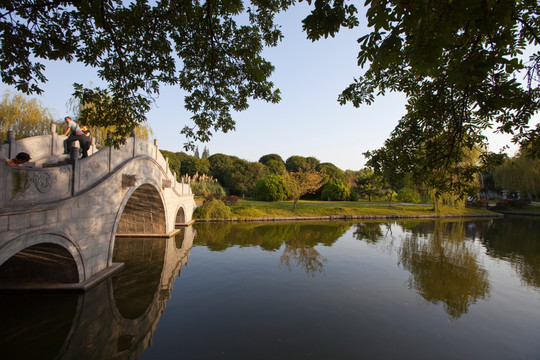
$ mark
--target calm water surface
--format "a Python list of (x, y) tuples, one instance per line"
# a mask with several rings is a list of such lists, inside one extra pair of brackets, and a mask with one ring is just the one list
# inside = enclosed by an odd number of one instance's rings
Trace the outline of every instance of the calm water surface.
[(540, 359), (540, 218), (508, 217), (503, 219), (438, 221), (265, 223), (249, 224), (197, 224), (171, 239), (116, 239), (114, 260), (127, 264), (122, 272), (83, 295), (0, 295), (2, 314), (0, 341), (0, 359), (137, 359), (487, 359)]

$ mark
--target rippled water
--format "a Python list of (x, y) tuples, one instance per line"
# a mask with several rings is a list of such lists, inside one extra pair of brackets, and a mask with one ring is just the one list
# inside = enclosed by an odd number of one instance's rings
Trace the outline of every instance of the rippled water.
[(123, 271), (84, 295), (1, 295), (2, 313), (0, 358), (114, 359), (119, 358), (162, 359), (385, 359), (404, 358), (427, 359), (540, 359), (540, 222), (539, 218), (512, 217), (501, 219), (479, 220), (377, 222), (319, 222), (228, 224), (197, 224), (171, 239), (116, 239), (114, 260), (127, 263)]

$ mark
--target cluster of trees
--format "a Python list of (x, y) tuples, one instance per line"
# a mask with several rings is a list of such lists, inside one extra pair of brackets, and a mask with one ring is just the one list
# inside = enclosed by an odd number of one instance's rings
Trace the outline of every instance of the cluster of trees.
[(52, 112), (36, 99), (29, 99), (25, 96), (21, 94), (13, 94), (6, 91), (2, 96), (0, 102), (0, 131), (1, 139), (6, 139), (8, 130), (14, 131), (16, 139), (45, 134), (50, 131), (50, 125), (54, 122), (54, 118)]
[(522, 197), (527, 198), (540, 199), (540, 160), (532, 158), (528, 155), (526, 149), (523, 149), (513, 157), (505, 159), (502, 164), (494, 168), (490, 171), (484, 174), (484, 178), (490, 180), (483, 186), (490, 186), (492, 190), (506, 190), (512, 193), (519, 192)]
[(279, 154), (268, 154), (263, 156), (256, 162), (251, 162), (234, 156), (223, 154), (214, 154), (206, 158), (200, 158), (181, 152), (174, 153), (166, 150), (161, 150), (164, 156), (168, 158), (171, 169), (176, 172), (179, 179), (181, 175), (187, 175), (193, 178), (201, 174), (207, 174), (219, 182), (228, 194), (245, 197), (246, 196), (265, 201), (279, 201), (287, 199), (293, 200), (293, 208), (299, 199), (316, 199), (340, 201), (354, 201), (362, 198), (370, 201), (385, 199), (389, 201), (395, 200), (416, 203), (429, 200), (429, 190), (412, 182), (412, 176), (407, 176), (391, 187), (385, 177), (370, 168), (365, 168), (358, 171), (348, 170), (344, 171), (331, 163), (322, 163), (314, 157), (306, 157), (295, 155), (288, 158), (284, 161)]
[[(524, 149), (512, 159), (503, 154), (485, 153), (480, 151), (470, 152), (468, 158), (476, 170), (462, 195), (441, 191), (427, 182), (419, 181), (413, 172), (399, 171), (399, 167), (389, 167), (387, 162), (376, 163), (377, 156), (372, 155), (365, 168), (357, 171), (349, 170), (344, 171), (331, 163), (322, 163), (314, 157), (292, 156), (284, 161), (279, 154), (268, 154), (263, 156), (255, 163), (234, 156), (222, 154), (214, 154), (206, 158), (200, 158), (181, 152), (174, 153), (162, 149), (164, 156), (168, 157), (171, 168), (178, 176), (186, 174), (192, 177), (198, 174), (208, 174), (220, 184), (228, 194), (253, 198), (264, 201), (279, 201), (287, 199), (293, 200), (295, 206), (299, 198), (344, 201), (354, 201), (359, 199), (396, 201), (413, 203), (428, 202), (434, 203), (436, 207), (444, 205), (464, 205), (467, 196), (480, 196), (481, 191), (499, 191), (503, 189), (513, 192), (519, 191), (523, 196), (534, 197), (540, 196), (540, 160), (531, 159)], [(464, 181), (454, 177), (454, 181)]]
[(248, 161), (234, 156), (222, 154), (213, 154), (204, 159), (189, 155), (183, 152), (174, 153), (163, 149), (162, 154), (168, 158), (171, 169), (176, 172), (178, 177), (185, 175), (192, 177), (196, 174), (208, 174), (218, 181), (230, 195), (249, 196), (266, 201), (274, 201), (288, 199), (293, 199), (295, 204), (303, 196), (310, 193), (312, 197), (321, 198), (322, 188), (328, 187), (325, 191), (324, 199), (341, 200), (356, 200), (355, 193), (347, 182), (347, 173), (331, 163), (322, 163), (314, 157), (291, 156), (285, 161), (277, 154), (270, 154), (262, 156), (257, 162)]
[[(19, 93), (13, 93), (9, 91), (5, 91), (0, 100), (0, 133), (1, 139), (6, 139), (8, 130), (14, 131), (16, 139), (20, 139), (49, 133), (51, 124), (57, 124), (56, 130), (58, 134), (63, 134), (65, 130), (65, 123), (63, 119), (56, 118), (54, 114), (37, 99), (27, 97)], [(72, 114), (71, 117), (81, 125), (87, 125), (90, 130), (96, 146), (99, 148), (105, 146), (108, 138), (110, 139), (111, 135), (116, 133), (116, 125), (102, 126), (91, 126), (84, 122), (80, 122), (82, 110), (94, 106), (89, 104), (83, 105), (76, 99), (71, 99)], [(134, 127), (133, 131), (137, 136), (148, 140), (153, 134), (151, 127), (145, 122)]]

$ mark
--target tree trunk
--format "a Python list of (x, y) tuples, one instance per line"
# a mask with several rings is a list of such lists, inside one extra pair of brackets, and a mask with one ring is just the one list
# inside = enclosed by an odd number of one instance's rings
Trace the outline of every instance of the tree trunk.
[(296, 206), (298, 199), (293, 199), (293, 211), (297, 210), (296, 209)]

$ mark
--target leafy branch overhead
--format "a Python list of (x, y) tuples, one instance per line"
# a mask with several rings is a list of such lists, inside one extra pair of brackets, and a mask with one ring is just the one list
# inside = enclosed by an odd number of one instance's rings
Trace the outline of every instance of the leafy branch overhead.
[(247, 6), (241, 1), (210, 0), (205, 2), (172, 0), (150, 1), (91, 0), (87, 1), (10, 0), (2, 2), (0, 9), (1, 47), (0, 66), (2, 81), (27, 94), (42, 92), (41, 84), (46, 81), (42, 59), (76, 61), (97, 69), (99, 77), (108, 84), (107, 89), (86, 89), (76, 84), (75, 94), (84, 106), (92, 101), (106, 110), (116, 109), (112, 115), (104, 113), (80, 114), (101, 125), (116, 125), (118, 138), (128, 135), (136, 124), (142, 122), (162, 84), (178, 86), (189, 93), (185, 98), (185, 107), (193, 113), (194, 127), (185, 127), (182, 132), (192, 140), (207, 141), (215, 130), (226, 132), (233, 129), (235, 124), (230, 112), (247, 109), (249, 97), (274, 102), (280, 101), (279, 91), (269, 79), (274, 67), (260, 55), (264, 46), (275, 46), (283, 36), (273, 20), (275, 14), (288, 8), (290, 1), (253, 2)]
[[(192, 112), (193, 126), (187, 126), (181, 131), (189, 138), (188, 147), (195, 141), (208, 141), (215, 131), (232, 131), (236, 125), (230, 113), (247, 109), (249, 98), (277, 103), (281, 95), (270, 80), (274, 67), (261, 56), (264, 46), (276, 46), (283, 36), (274, 20), (275, 15), (295, 4), (294, 0), (251, 1), (229, 0), (186, 1), (182, 0), (67, 0), (3, 0), (0, 9), (0, 69), (2, 81), (26, 93), (41, 93), (40, 84), (46, 81), (42, 59), (76, 61), (97, 69), (99, 77), (108, 84), (106, 89), (87, 89), (77, 85), (75, 92), (83, 106), (93, 100), (105, 110), (115, 108), (112, 115), (88, 112), (89, 120), (103, 124), (116, 124), (118, 139), (129, 134), (134, 126), (142, 121), (162, 85), (175, 85), (189, 94), (184, 99), (186, 109)], [(376, 96), (391, 91), (403, 92), (408, 98), (407, 113), (391, 136), (396, 138), (395, 145), (406, 141), (409, 147), (432, 159), (444, 158), (443, 163), (425, 161), (420, 167), (428, 168), (433, 165), (454, 167), (463, 160), (467, 151), (487, 143), (483, 131), (489, 128), (513, 135), (515, 141), (529, 148), (528, 154), (540, 155), (540, 127), (530, 128), (531, 117), (539, 111), (540, 54), (537, 47), (540, 42), (540, 6), (536, 0), (365, 0), (365, 9), (369, 32), (359, 38), (358, 66), (366, 69), (339, 96), (339, 103), (371, 104)], [(342, 0), (305, 0), (313, 11), (302, 21), (307, 38), (313, 41), (335, 35), (343, 28), (353, 29), (359, 26), (358, 11), (353, 2)], [(434, 132), (442, 136), (431, 137)]]
[(395, 169), (394, 174), (413, 172), (422, 183), (428, 183), (442, 190), (461, 193), (474, 176), (477, 166), (470, 158), (471, 152), (486, 148), (488, 142), (484, 132), (489, 129), (513, 135), (513, 141), (528, 149), (527, 154), (540, 157), (540, 126), (531, 126), (531, 121), (540, 108), (539, 93), (540, 64), (538, 46), (540, 42), (540, 6), (536, 0), (462, 0), (446, 1), (412, 0), (366, 0), (366, 17), (371, 31), (359, 39), (358, 65), (366, 68), (365, 72), (343, 91), (338, 100), (343, 104), (350, 102), (356, 106), (373, 103), (376, 96), (391, 91), (403, 92), (407, 98), (406, 113), (381, 149), (367, 153), (368, 160), (378, 168)]

